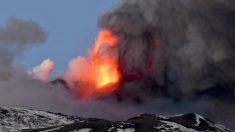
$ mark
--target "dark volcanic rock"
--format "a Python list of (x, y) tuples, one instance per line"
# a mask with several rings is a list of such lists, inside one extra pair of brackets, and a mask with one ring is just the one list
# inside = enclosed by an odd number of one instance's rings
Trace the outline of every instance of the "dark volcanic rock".
[(50, 82), (50, 84), (58, 86), (59, 85), (67, 89), (69, 89), (69, 87), (66, 81), (60, 78), (59, 78), (57, 79), (56, 79)]

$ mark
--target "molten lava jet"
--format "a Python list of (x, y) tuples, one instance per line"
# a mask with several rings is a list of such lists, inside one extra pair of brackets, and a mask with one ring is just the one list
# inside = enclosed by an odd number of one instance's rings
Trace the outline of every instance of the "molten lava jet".
[(120, 78), (120, 73), (119, 75), (117, 60), (110, 52), (106, 51), (102, 51), (103, 46), (106, 46), (113, 47), (117, 45), (118, 37), (112, 33), (106, 30), (101, 30), (96, 41), (94, 50), (91, 54), (91, 58), (92, 68), (94, 69), (95, 73), (95, 79), (97, 88), (102, 88), (106, 86), (106, 85), (113, 84), (118, 82)]
[(107, 30), (103, 29), (99, 32), (99, 33), (97, 38), (95, 44), (94, 48), (91, 50), (88, 58), (80, 57), (78, 59), (77, 69), (76, 74), (78, 82), (76, 88), (76, 90), (79, 96), (79, 98), (85, 99), (101, 97), (109, 94), (115, 90), (116, 89), (121, 77), (118, 67), (117, 57), (115, 54), (115, 47), (118, 43), (118, 36)]

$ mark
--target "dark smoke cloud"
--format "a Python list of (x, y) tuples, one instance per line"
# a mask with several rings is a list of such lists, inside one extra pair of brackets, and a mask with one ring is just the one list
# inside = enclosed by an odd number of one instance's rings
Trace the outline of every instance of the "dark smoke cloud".
[[(118, 35), (120, 39), (118, 47), (120, 68), (124, 77), (122, 89), (118, 95), (119, 98), (131, 98), (140, 102), (153, 94), (161, 94), (170, 98), (163, 100), (167, 103), (164, 103), (167, 113), (172, 113), (183, 106), (187, 107), (189, 111), (194, 111), (206, 115), (231, 126), (234, 127), (235, 118), (235, 105), (234, 101), (235, 93), (235, 18), (235, 1), (231, 0), (202, 0), (204, 1), (193, 0), (121, 0), (117, 6), (109, 12), (101, 16), (100, 21), (100, 26), (110, 30)], [(230, 89), (233, 99), (228, 100), (211, 98), (203, 98), (197, 97), (198, 93), (218, 86), (223, 85), (222, 89)], [(161, 112), (157, 108), (161, 105), (156, 102), (155, 111)], [(174, 102), (173, 99), (180, 99), (180, 102)], [(174, 106), (167, 111), (168, 105)], [(186, 99), (193, 99), (193, 101), (183, 101)], [(168, 99), (175, 103), (169, 103)], [(223, 93), (215, 93), (219, 95)], [(180, 111), (184, 111), (183, 107)]]
[[(171, 115), (188, 112), (196, 112), (234, 129), (235, 115), (235, 107), (234, 100), (230, 101), (211, 97), (200, 97), (194, 94), (199, 91), (206, 90), (218, 83), (222, 85), (226, 85), (234, 90), (234, 64), (235, 22), (234, 18), (235, 14), (235, 3), (231, 0), (204, 0), (203, 2), (195, 0), (122, 0), (113, 10), (101, 16), (100, 23), (101, 27), (109, 29), (120, 36), (120, 41), (118, 47), (120, 68), (124, 77), (124, 82), (118, 97), (130, 97), (144, 102), (140, 105), (127, 100), (120, 102), (109, 98), (97, 100), (87, 101), (76, 100), (67, 89), (60, 85), (52, 85), (33, 78), (28, 74), (26, 69), (14, 65), (12, 61), (28, 47), (37, 43), (41, 43), (46, 39), (45, 34), (41, 27), (36, 23), (32, 21), (18, 19), (14, 18), (9, 20), (5, 26), (0, 29), (0, 106), (6, 106), (21, 107), (58, 112), (73, 115), (111, 119), (126, 119), (132, 116), (146, 112), (153, 113), (160, 115)], [(173, 98), (178, 97), (185, 97), (189, 96), (192, 98), (177, 101)], [(157, 94), (162, 94), (166, 95), (158, 98), (149, 98), (149, 96), (158, 97)]]
[(13, 70), (13, 66), (12, 62), (15, 56), (19, 55), (23, 51), (30, 46), (34, 45), (36, 43), (40, 43), (44, 41), (45, 41), (45, 34), (41, 27), (35, 22), (33, 21), (24, 20), (22, 19), (12, 18), (7, 21), (5, 27), (0, 27), (0, 75), (0, 79), (8, 79), (11, 74)]
[[(120, 61), (124, 74), (130, 74), (134, 73), (138, 74), (149, 75), (159, 83), (168, 86), (173, 92), (178, 91), (186, 94), (210, 87), (218, 82), (231, 83), (235, 81), (235, 61), (234, 52), (235, 48), (234, 44), (235, 40), (234, 36), (235, 34), (234, 28), (235, 28), (234, 18), (235, 14), (235, 3), (231, 0), (208, 0), (204, 1), (188, 0), (175, 1), (173, 0), (148, 0), (144, 1), (138, 0), (122, 0), (115, 9), (101, 17), (100, 22), (101, 27), (111, 30), (121, 36), (120, 46), (118, 47), (119, 51)], [(150, 73), (147, 69), (152, 68)], [(148, 62), (153, 59), (156, 59), (152, 62)]]

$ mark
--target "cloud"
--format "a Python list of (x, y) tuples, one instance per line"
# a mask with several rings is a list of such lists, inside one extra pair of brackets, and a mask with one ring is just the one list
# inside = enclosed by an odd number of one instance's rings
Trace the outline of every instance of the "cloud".
[(27, 48), (36, 44), (38, 44), (44, 42), (46, 38), (46, 36), (43, 30), (36, 22), (22, 19), (14, 18), (10, 18), (12, 19), (9, 19), (4, 27), (0, 27), (0, 75), (0, 79), (8, 79), (11, 75), (13, 70), (13, 66), (12, 62), (15, 56), (19, 55), (20, 54)]
[(34, 77), (43, 81), (48, 81), (50, 79), (51, 73), (53, 70), (55, 66), (55, 63), (50, 59), (45, 59), (40, 65), (33, 68), (32, 72), (29, 72), (31, 76), (32, 75)]

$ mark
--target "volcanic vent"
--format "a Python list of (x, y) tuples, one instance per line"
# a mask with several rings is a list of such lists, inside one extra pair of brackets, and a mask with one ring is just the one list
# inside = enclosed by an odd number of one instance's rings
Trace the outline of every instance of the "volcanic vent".
[(101, 97), (109, 94), (115, 90), (120, 82), (121, 76), (119, 69), (117, 56), (115, 53), (117, 49), (113, 48), (118, 44), (118, 36), (107, 30), (103, 29), (102, 29), (98, 35), (94, 47), (90, 51), (89, 55), (87, 58), (83, 57), (79, 57), (75, 59), (70, 62), (70, 70), (68, 74), (69, 78), (72, 75), (76, 82), (75, 84), (72, 84), (76, 92), (79, 96), (79, 98), (87, 99)]

